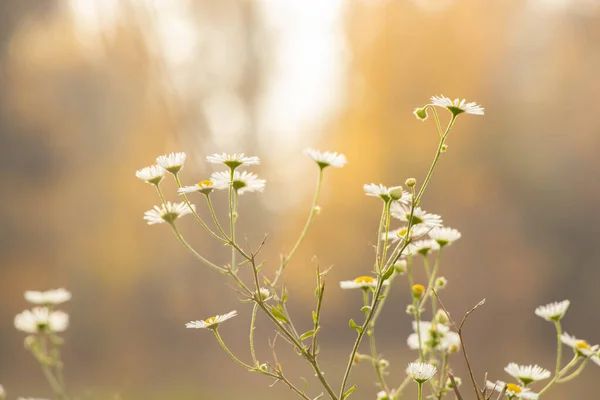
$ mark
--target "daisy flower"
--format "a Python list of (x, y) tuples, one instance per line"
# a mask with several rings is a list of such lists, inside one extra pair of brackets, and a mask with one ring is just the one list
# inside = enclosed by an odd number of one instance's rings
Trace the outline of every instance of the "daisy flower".
[(505, 369), (506, 372), (514, 378), (519, 380), (524, 386), (536, 381), (547, 379), (551, 376), (551, 372), (537, 365), (529, 365), (525, 366), (519, 365), (515, 363), (510, 363)]
[(464, 113), (478, 115), (484, 115), (484, 108), (476, 104), (475, 102), (467, 103), (465, 99), (458, 99), (452, 100), (442, 95), (438, 96), (431, 96), (431, 103), (435, 106), (442, 107), (447, 109), (455, 116)]
[(390, 400), (395, 398), (396, 394), (396, 390), (392, 389), (391, 388), (390, 393), (388, 393), (385, 391), (381, 391), (377, 393), (377, 400)]
[(241, 166), (257, 165), (261, 163), (257, 156), (247, 157), (243, 153), (225, 154), (227, 153), (217, 154), (216, 153), (210, 156), (207, 156), (207, 162), (215, 164), (224, 164), (233, 170), (238, 167)]
[(194, 185), (190, 186), (185, 186), (178, 189), (178, 194), (185, 194), (198, 192), (202, 193), (206, 195), (210, 194), (214, 189), (219, 189), (227, 187), (229, 185), (222, 187), (216, 187), (212, 181), (208, 180), (203, 180), (198, 183)]
[(556, 322), (563, 318), (570, 304), (570, 300), (562, 300), (564, 301), (551, 303), (546, 305), (537, 307), (535, 310), (535, 314), (540, 317), (550, 322), (554, 321)]
[(67, 301), (71, 299), (71, 293), (62, 287), (58, 289), (50, 290), (42, 292), (38, 291), (26, 291), (24, 295), (25, 299), (29, 302), (34, 304), (49, 305), (56, 305)]
[(31, 310), (26, 310), (16, 315), (13, 323), (18, 330), (29, 333), (36, 333), (46, 331), (57, 332), (61, 332), (67, 329), (69, 321), (69, 316), (65, 312), (59, 311), (51, 311), (45, 307), (36, 307)]
[(447, 227), (443, 227), (439, 226), (441, 227), (436, 227), (432, 229), (429, 233), (430, 238), (438, 243), (440, 247), (451, 244), (462, 236), (458, 230), (451, 228)]
[[(407, 227), (402, 227), (397, 229), (389, 231), (388, 234), (388, 241), (393, 243), (399, 240), (403, 240), (407, 232)], [(409, 235), (409, 240), (414, 238), (418, 238), (424, 236), (432, 229), (426, 226), (418, 226), (413, 226)], [(405, 249), (404, 254), (411, 254), (416, 251), (415, 247), (413, 243), (409, 243), (408, 247)], [(385, 232), (383, 232), (380, 240), (385, 240)]]
[(412, 242), (413, 246), (412, 250), (414, 253), (418, 253), (424, 256), (427, 256), (431, 251), (435, 251), (439, 249), (440, 245), (436, 241), (432, 240), (420, 240), (413, 243)]
[[(442, 225), (442, 220), (440, 216), (436, 214), (430, 214), (423, 210), (419, 207), (415, 207), (414, 211), (412, 213), (412, 226), (420, 225), (425, 226), (431, 228)], [(391, 207), (391, 212), (392, 216), (402, 221), (408, 222), (411, 217), (411, 206), (406, 205), (398, 203), (393, 203)]]
[(488, 389), (495, 390), (501, 393), (503, 392), (506, 386), (506, 391), (505, 393), (508, 398), (513, 399), (513, 398), (522, 399), (537, 400), (539, 395), (531, 391), (531, 390), (512, 383), (507, 384), (504, 382), (499, 380), (495, 382), (487, 381), (486, 385)]
[[(450, 331), (449, 327), (440, 323), (432, 324), (432, 322), (426, 321), (421, 321), (418, 326), (415, 320), (412, 324), (415, 333), (410, 334), (407, 340), (407, 344), (411, 350), (417, 350), (421, 349), (432, 350), (437, 350), (447, 352), (453, 352), (457, 350), (460, 345), (460, 337), (456, 332)], [(418, 330), (420, 330), (420, 337), (421, 341), (419, 343), (419, 335)]]
[(410, 363), (408, 366), (407, 372), (411, 377), (415, 381), (420, 384), (426, 382), (434, 376), (438, 369), (433, 365), (427, 363), (417, 362), (415, 363)]
[(365, 184), (363, 188), (367, 196), (379, 197), (386, 203), (390, 201), (396, 201), (407, 204), (411, 201), (411, 194), (403, 190), (401, 186), (397, 186), (389, 188), (381, 184), (377, 185), (372, 183), (370, 184)]
[(157, 164), (161, 167), (173, 174), (177, 174), (183, 167), (184, 163), (186, 159), (186, 154), (183, 152), (179, 152), (177, 153), (171, 153), (167, 155), (163, 155), (159, 156), (156, 160)]
[[(340, 288), (345, 289), (356, 289), (360, 288), (364, 289), (371, 288), (375, 288), (378, 282), (377, 279), (370, 276), (360, 276), (353, 280), (345, 281), (340, 281)], [(383, 286), (389, 284), (389, 281), (385, 280)]]
[(204, 320), (191, 321), (185, 324), (186, 328), (209, 329), (216, 330), (220, 324), (227, 320), (237, 316), (237, 311), (234, 310), (226, 314), (221, 315), (217, 315)]
[(600, 345), (591, 346), (588, 342), (584, 340), (580, 340), (575, 337), (570, 335), (565, 332), (561, 336), (561, 341), (572, 348), (576, 354), (587, 357), (597, 358), (593, 360), (598, 364), (600, 360), (596, 360), (598, 357), (598, 350), (600, 349)]
[(327, 151), (323, 153), (317, 150), (310, 148), (304, 149), (304, 154), (311, 158), (322, 169), (328, 166), (339, 168), (343, 167), (347, 162), (345, 155), (335, 152), (331, 152)]
[(244, 171), (240, 172), (235, 170), (232, 181), (230, 171), (219, 171), (221, 172), (216, 172), (211, 175), (210, 179), (213, 183), (214, 189), (227, 189), (231, 184), (233, 188), (240, 195), (246, 192), (253, 192), (257, 191), (261, 192), (264, 190), (266, 181), (258, 178), (256, 174)]
[(156, 185), (163, 179), (165, 173), (165, 169), (158, 165), (151, 165), (153, 166), (146, 167), (136, 171), (136, 177), (148, 183)]
[[(168, 200), (165, 204), (161, 205), (160, 207), (155, 205), (153, 209), (145, 212), (144, 215), (144, 220), (146, 220), (149, 225), (165, 223), (165, 222), (172, 223), (178, 218), (187, 214), (193, 213), (192, 211), (185, 202), (177, 203), (172, 203)], [(195, 212), (195, 206), (191, 205), (192, 208)]]

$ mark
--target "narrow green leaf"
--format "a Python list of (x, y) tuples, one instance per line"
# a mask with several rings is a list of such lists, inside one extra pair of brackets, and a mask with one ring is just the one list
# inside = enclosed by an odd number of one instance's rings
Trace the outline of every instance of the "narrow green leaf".
[(308, 331), (301, 335), (300, 336), (299, 338), (301, 341), (313, 336), (315, 334), (315, 330), (310, 330), (312, 331)]
[(315, 324), (319, 321), (317, 319), (318, 317), (316, 311), (312, 311), (312, 315), (313, 321)]
[(362, 332), (362, 328), (358, 325), (351, 319), (350, 318), (349, 325), (350, 327), (356, 330), (357, 330), (358, 333)]
[(357, 386), (355, 385), (350, 388), (342, 395), (341, 400), (343, 400), (347, 398), (355, 391)]
[(384, 281), (390, 278), (394, 272), (394, 267), (392, 266), (383, 274), (382, 278)]
[(276, 307), (272, 306), (271, 309), (271, 311), (274, 317), (281, 321), (285, 323), (289, 323), (289, 319), (279, 310)]
[(362, 312), (367, 312), (371, 310), (371, 306), (363, 306), (361, 309)]

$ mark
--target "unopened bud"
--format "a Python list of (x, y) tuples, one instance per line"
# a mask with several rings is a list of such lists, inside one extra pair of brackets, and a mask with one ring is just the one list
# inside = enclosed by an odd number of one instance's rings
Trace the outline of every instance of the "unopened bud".
[(411, 315), (415, 315), (416, 313), (416, 307), (413, 305), (411, 304), (406, 307), (406, 313)]
[(379, 365), (381, 369), (385, 369), (389, 367), (390, 364), (388, 360), (384, 359), (380, 359), (382, 360), (379, 360)]
[(441, 153), (445, 153), (447, 151), (448, 147), (448, 146), (449, 145), (443, 144), (441, 148)]
[(440, 309), (440, 310), (437, 311), (435, 317), (435, 321), (443, 325), (445, 325), (450, 322), (448, 316), (445, 311)]
[(435, 282), (434, 287), (436, 291), (445, 288), (447, 285), (448, 280), (444, 277), (438, 277)]
[(397, 273), (402, 274), (406, 273), (407, 269), (407, 261), (405, 260), (399, 260), (394, 266), (395, 269)]
[(405, 181), (405, 185), (410, 188), (414, 187), (416, 184), (416, 179), (414, 178), (409, 178)]
[(422, 297), (424, 292), (425, 292), (425, 288), (423, 285), (419, 284), (416, 284), (412, 286), (412, 294), (414, 298), (418, 299)]
[(401, 199), (403, 195), (403, 191), (401, 186), (398, 186), (390, 188), (388, 192), (392, 200), (399, 200)]
[(455, 353), (459, 351), (459, 345), (457, 344), (451, 344), (448, 348), (448, 354), (451, 354)]
[(423, 108), (416, 108), (413, 112), (413, 113), (419, 120), (424, 121), (426, 120), (428, 116), (426, 108), (425, 107)]
[(319, 215), (321, 211), (321, 207), (317, 205), (313, 208), (313, 212), (315, 215)]
[(268, 370), (268, 368), (267, 364), (262, 364), (258, 367), (259, 369), (259, 370), (263, 372), (267, 372)]

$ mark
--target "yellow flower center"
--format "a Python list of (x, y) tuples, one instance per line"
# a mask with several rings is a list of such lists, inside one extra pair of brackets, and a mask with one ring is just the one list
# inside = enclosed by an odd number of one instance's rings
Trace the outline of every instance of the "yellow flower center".
[(209, 325), (213, 324), (214, 322), (215, 324), (216, 317), (211, 317), (207, 319), (204, 322)]
[(507, 385), (507, 391), (509, 391), (515, 393), (521, 393), (522, 391), (521, 387), (515, 384), (510, 383), (508, 384)]
[(204, 180), (200, 181), (197, 185), (198, 186), (212, 186), (213, 184), (213, 182), (209, 180)]
[(416, 284), (412, 286), (412, 293), (415, 298), (420, 298), (423, 294), (425, 290), (425, 288), (423, 285), (419, 284)]
[(582, 349), (589, 350), (591, 347), (587, 342), (583, 340), (580, 340), (575, 343), (575, 344), (578, 349)]
[(371, 283), (375, 282), (375, 279), (373, 277), (367, 276), (360, 276), (353, 281), (356, 283)]
[(408, 229), (404, 228), (402, 229), (397, 232), (397, 236), (400, 238), (402, 238), (406, 235), (407, 231), (407, 230)]

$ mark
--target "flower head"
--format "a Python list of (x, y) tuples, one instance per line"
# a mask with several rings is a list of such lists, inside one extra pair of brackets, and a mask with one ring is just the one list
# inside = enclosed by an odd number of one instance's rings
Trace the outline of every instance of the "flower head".
[(183, 167), (184, 163), (186, 159), (186, 154), (183, 152), (179, 152), (177, 153), (171, 153), (167, 155), (163, 155), (159, 156), (156, 160), (157, 164), (161, 167), (173, 174), (177, 174)]
[(206, 195), (210, 194), (214, 189), (218, 189), (227, 187), (228, 186), (220, 187), (216, 187), (213, 181), (207, 180), (203, 180), (198, 183), (194, 185), (190, 186), (185, 186), (178, 189), (178, 194), (185, 194), (197, 192), (202, 193)]
[[(345, 289), (355, 289), (360, 288), (364, 289), (371, 288), (375, 288), (378, 282), (376, 278), (369, 276), (360, 276), (353, 280), (345, 281), (340, 281), (340, 288)], [(383, 281), (383, 285), (389, 284), (389, 281)]]
[(408, 222), (412, 218), (412, 225), (415, 226), (421, 225), (430, 228), (441, 226), (443, 221), (439, 215), (429, 213), (416, 206), (412, 212), (412, 217), (411, 216), (411, 206), (397, 203), (391, 205), (391, 212), (392, 216), (402, 221)]
[(29, 302), (34, 304), (45, 305), (53, 305), (60, 304), (67, 301), (71, 299), (71, 293), (62, 287), (58, 289), (50, 290), (42, 292), (36, 291), (26, 291), (24, 295), (25, 299)]
[(408, 367), (407, 371), (413, 380), (420, 384), (426, 382), (434, 376), (438, 369), (433, 365), (427, 363), (417, 362), (415, 363), (410, 363)]
[(69, 321), (69, 315), (62, 311), (51, 311), (46, 307), (36, 307), (31, 310), (26, 310), (16, 315), (14, 321), (14, 325), (18, 330), (30, 333), (35, 333), (47, 331), (54, 332), (61, 332), (67, 329)]
[(442, 107), (447, 109), (455, 116), (464, 113), (478, 115), (484, 115), (484, 108), (476, 104), (475, 102), (467, 103), (465, 99), (458, 99), (452, 100), (442, 95), (438, 96), (431, 96), (431, 103), (435, 106)]
[(397, 201), (401, 203), (408, 204), (411, 199), (411, 194), (403, 190), (401, 186), (389, 187), (389, 188), (381, 184), (377, 185), (372, 183), (370, 184), (365, 184), (363, 188), (367, 196), (379, 197), (385, 202), (393, 201)]
[(261, 192), (264, 190), (266, 181), (258, 178), (256, 174), (243, 171), (242, 172), (234, 171), (233, 180), (231, 179), (231, 175), (229, 171), (220, 171), (212, 174), (210, 179), (213, 183), (214, 189), (226, 189), (231, 185), (240, 195), (247, 192), (253, 192), (257, 191)]
[(418, 253), (424, 256), (427, 256), (431, 251), (435, 251), (439, 249), (440, 245), (436, 241), (432, 240), (420, 240), (413, 243), (413, 249), (412, 247), (413, 252)]
[(486, 385), (488, 389), (495, 390), (501, 393), (503, 392), (506, 386), (506, 390), (505, 394), (510, 398), (514, 398), (532, 400), (538, 400), (538, 394), (534, 393), (530, 389), (511, 383), (506, 383), (499, 380), (495, 382), (487, 381)]
[(195, 211), (195, 206), (191, 204), (191, 209), (185, 202), (177, 203), (172, 203), (169, 201), (159, 207), (155, 205), (154, 209), (146, 211), (144, 214), (144, 218), (149, 225), (165, 223), (171, 223), (182, 216), (192, 213), (192, 208)]
[(423, 349), (426, 352), (431, 350), (435, 350), (450, 353), (456, 351), (460, 345), (460, 337), (456, 332), (450, 331), (449, 327), (438, 322), (434, 324), (428, 321), (422, 321), (417, 325), (416, 321), (413, 321), (413, 330), (416, 332), (408, 336), (407, 343), (410, 349), (415, 350)]
[(260, 162), (259, 158), (255, 156), (247, 157), (243, 153), (225, 154), (227, 153), (217, 154), (216, 153), (210, 156), (207, 156), (207, 160), (209, 163), (220, 164), (224, 164), (228, 166), (232, 170), (240, 166), (258, 165)]
[(323, 153), (317, 150), (310, 148), (304, 149), (304, 154), (308, 156), (316, 162), (321, 169), (330, 166), (337, 168), (343, 167), (347, 162), (345, 155), (335, 152), (331, 152), (327, 151)]
[(536, 315), (543, 318), (548, 321), (558, 321), (563, 318), (570, 304), (570, 300), (564, 300), (560, 302), (555, 302), (542, 306), (537, 307), (535, 310)]
[(551, 372), (537, 365), (529, 365), (525, 366), (519, 365), (515, 363), (510, 363), (505, 369), (506, 372), (514, 378), (517, 379), (525, 386), (535, 381), (547, 379), (551, 376)]
[(165, 173), (165, 169), (158, 165), (151, 165), (153, 166), (146, 167), (136, 171), (136, 177), (148, 183), (156, 185), (163, 179)]
[(422, 108), (415, 108), (415, 111), (414, 109), (413, 113), (416, 117), (418, 119), (422, 121), (425, 121), (428, 117), (426, 106)]
[(215, 330), (221, 324), (225, 321), (234, 317), (237, 316), (237, 311), (234, 310), (226, 314), (221, 315), (217, 315), (204, 320), (191, 321), (185, 324), (186, 328), (206, 329), (210, 329)]
[[(427, 234), (432, 228), (422, 225), (417, 225), (412, 227), (408, 236), (409, 241), (415, 238), (419, 238)], [(399, 240), (404, 240), (407, 233), (407, 227), (402, 227), (397, 229), (389, 231), (387, 234), (387, 239), (393, 243)], [(409, 243), (407, 247), (404, 249), (403, 256), (410, 254), (414, 254), (418, 250), (413, 243)], [(381, 236), (381, 240), (385, 240), (386, 235), (384, 231)]]
[(429, 232), (430, 238), (438, 243), (440, 247), (451, 244), (462, 236), (458, 230), (452, 228), (446, 227), (436, 227)]
[(572, 336), (565, 332), (561, 336), (561, 342), (573, 348), (574, 352), (579, 355), (585, 357), (596, 357), (593, 362), (600, 363), (596, 360), (598, 357), (598, 352), (600, 348), (600, 345), (590, 345), (587, 341), (578, 339), (576, 337)]

